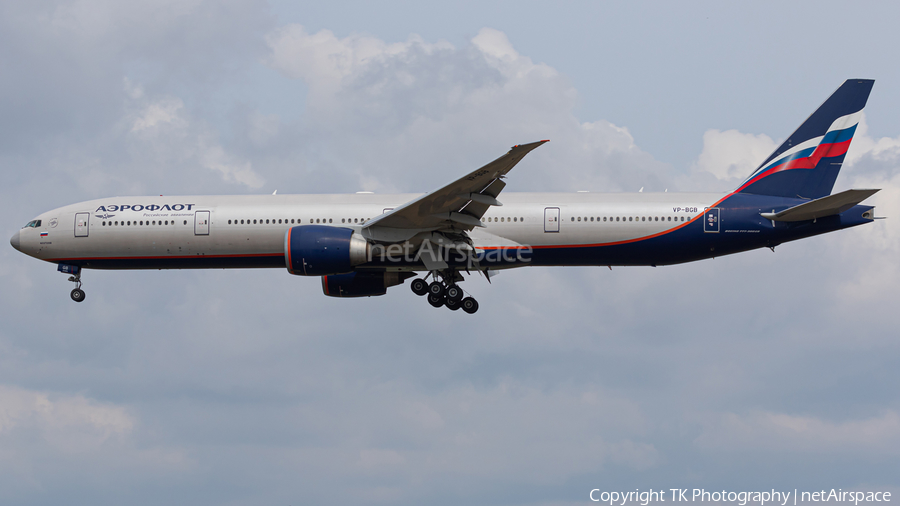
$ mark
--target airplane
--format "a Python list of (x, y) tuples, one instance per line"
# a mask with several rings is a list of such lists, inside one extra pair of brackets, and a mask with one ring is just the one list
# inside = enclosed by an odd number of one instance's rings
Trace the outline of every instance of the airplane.
[(496, 160), (428, 194), (406, 194), (286, 195), (115, 197), (77, 203), (45, 212), (29, 222), (11, 238), (11, 245), (23, 253), (54, 264), (76, 284), (69, 296), (78, 303), (85, 300), (81, 277), (85, 269), (285, 268), (291, 275), (320, 277), (324, 295), (336, 297), (378, 296), (411, 278), (410, 289), (434, 306), (475, 313), (480, 305), (459, 286), (464, 273), (491, 277), (504, 269), (532, 266), (661, 266), (706, 259), (766, 247), (773, 249), (783, 243), (874, 222), (874, 207), (859, 204), (878, 189), (855, 189), (831, 193), (873, 85), (874, 80), (848, 79), (736, 189), (727, 193), (503, 193), (509, 172), (524, 156), (547, 140), (517, 145)]

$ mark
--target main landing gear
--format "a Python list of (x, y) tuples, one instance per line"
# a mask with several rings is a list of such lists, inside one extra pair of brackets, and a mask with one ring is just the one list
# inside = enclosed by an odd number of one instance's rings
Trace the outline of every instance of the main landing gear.
[(457, 275), (455, 271), (451, 272), (446, 275), (442, 274), (443, 279), (439, 281), (436, 270), (432, 275), (435, 280), (429, 284), (424, 278), (417, 278), (412, 281), (410, 286), (413, 292), (420, 296), (427, 296), (427, 300), (432, 306), (437, 308), (443, 306), (455, 311), (461, 308), (467, 313), (472, 314), (478, 310), (478, 303), (473, 297), (464, 297), (464, 292), (456, 283), (457, 279)]

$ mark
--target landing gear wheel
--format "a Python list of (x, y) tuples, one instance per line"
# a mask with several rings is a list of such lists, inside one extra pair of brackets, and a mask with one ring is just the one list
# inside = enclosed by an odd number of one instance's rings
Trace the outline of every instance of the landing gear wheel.
[(76, 288), (71, 291), (70, 295), (72, 300), (76, 302), (82, 302), (85, 298), (85, 292), (79, 288)]
[(461, 302), (457, 301), (455, 301), (448, 296), (444, 304), (448, 307), (447, 308), (454, 311), (458, 310), (461, 306)]
[(462, 300), (463, 296), (463, 291), (458, 285), (452, 285), (447, 288), (446, 293), (448, 301), (452, 300), (458, 305), (461, 300)]
[(474, 298), (470, 297), (465, 297), (461, 302), (461, 306), (464, 311), (469, 314), (473, 314), (477, 311), (479, 307), (478, 302)]
[(434, 307), (438, 308), (445, 304), (444, 297), (439, 295), (429, 294), (427, 298), (429, 303)]
[(427, 294), (429, 290), (428, 284), (426, 283), (424, 279), (418, 278), (412, 281), (410, 286), (412, 291), (417, 295), (422, 296)]
[(435, 281), (428, 285), (428, 294), (436, 296), (441, 297), (445, 294), (445, 289), (442, 283)]

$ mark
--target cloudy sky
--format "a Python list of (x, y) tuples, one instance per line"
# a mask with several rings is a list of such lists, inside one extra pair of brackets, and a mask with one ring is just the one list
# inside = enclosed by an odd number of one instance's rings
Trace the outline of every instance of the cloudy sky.
[(0, 259), (0, 502), (7, 504), (438, 504), (586, 505), (591, 488), (848, 489), (900, 491), (900, 386), (897, 301), (900, 290), (900, 70), (896, 64), (898, 7), (884, 2), (849, 7), (845, 2), (651, 4), (512, 2), (249, 2), (76, 0), (0, 2), (0, 201), (6, 238), (40, 212), (69, 203), (112, 195), (230, 194), (428, 191), (493, 159), (516, 143), (551, 138), (513, 170), (506, 191), (728, 191), (848, 77), (876, 78), (865, 116), (835, 189), (884, 188), (868, 201), (888, 220), (776, 248), (680, 266), (657, 268), (531, 268), (465, 282), (482, 306), (475, 316), (433, 309), (403, 285), (376, 299), (336, 300), (322, 296), (319, 280), (294, 277), (282, 270), (85, 272), (86, 302), (69, 301), (70, 283), (53, 267), (3, 247)]

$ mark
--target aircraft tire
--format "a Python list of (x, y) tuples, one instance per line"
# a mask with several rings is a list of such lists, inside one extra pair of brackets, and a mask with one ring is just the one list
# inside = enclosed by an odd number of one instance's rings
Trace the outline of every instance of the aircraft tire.
[(82, 302), (85, 298), (85, 292), (79, 288), (76, 288), (71, 291), (70, 296), (73, 301), (78, 302)]
[(412, 291), (417, 295), (422, 296), (426, 295), (428, 292), (428, 285), (425, 280), (420, 278), (417, 278), (412, 281), (410, 286)]
[(435, 281), (428, 285), (428, 292), (430, 295), (434, 295), (439, 297), (443, 297), (445, 290), (444, 285), (437, 281)]
[(455, 301), (448, 296), (446, 299), (445, 304), (450, 310), (455, 311), (461, 308), (461, 302), (459, 301)]
[(463, 296), (463, 291), (458, 285), (452, 285), (447, 288), (446, 293), (448, 301), (452, 300), (458, 305), (461, 300), (462, 300)]
[(429, 303), (434, 307), (438, 308), (444, 305), (445, 301), (443, 296), (439, 295), (429, 294), (427, 298)]
[(478, 303), (473, 297), (467, 297), (462, 300), (460, 305), (465, 312), (469, 314), (473, 314), (477, 311), (479, 307)]

